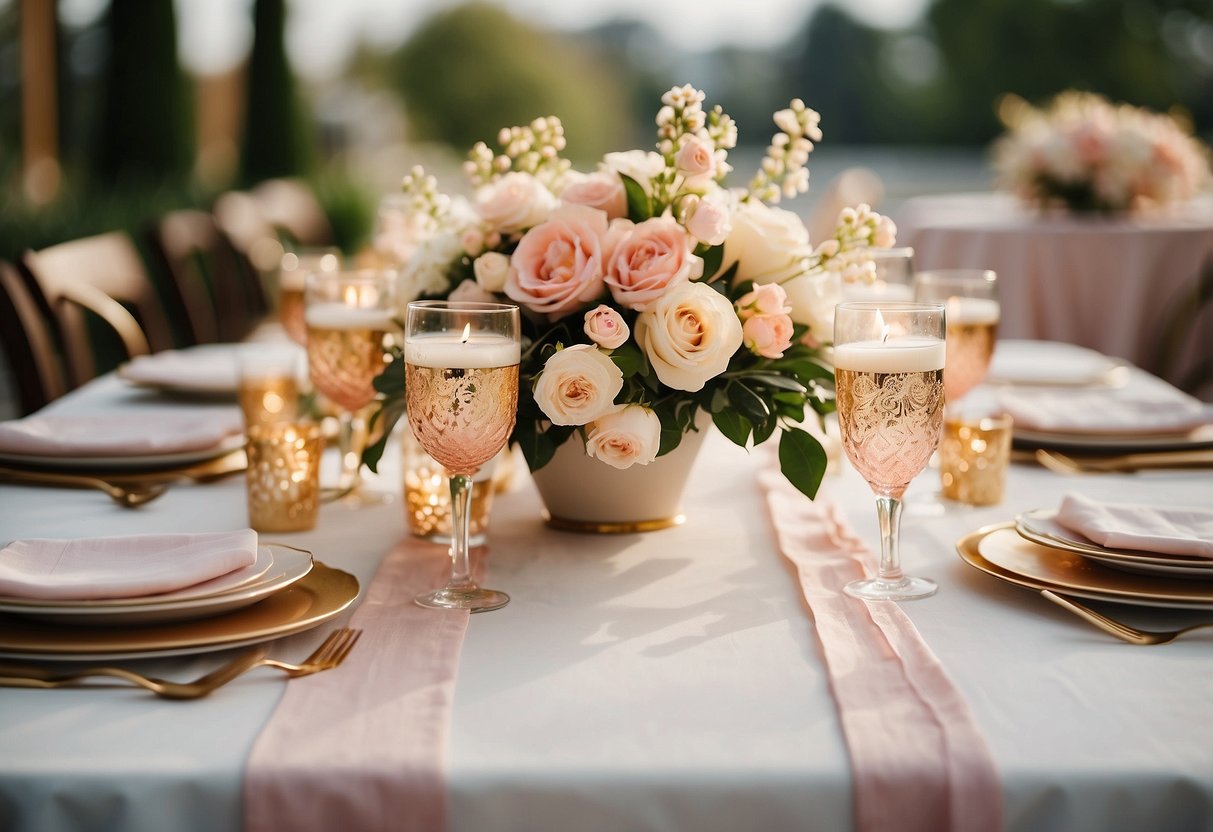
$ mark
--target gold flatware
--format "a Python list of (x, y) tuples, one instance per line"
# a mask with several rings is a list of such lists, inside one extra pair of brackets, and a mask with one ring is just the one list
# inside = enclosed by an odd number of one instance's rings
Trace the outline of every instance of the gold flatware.
[(1093, 624), (1100, 629), (1128, 643), (1143, 645), (1154, 645), (1168, 643), (1187, 633), (1200, 629), (1213, 628), (1213, 622), (1198, 624), (1170, 631), (1148, 631), (1135, 628), (1104, 615), (1070, 598), (1058, 594), (1046, 589), (1041, 591), (1042, 596)]
[(262, 647), (243, 654), (210, 673), (189, 682), (178, 682), (147, 676), (119, 667), (94, 667), (68, 673), (58, 673), (31, 666), (0, 665), (0, 686), (48, 689), (75, 686), (85, 679), (97, 677), (115, 678), (146, 689), (161, 697), (181, 700), (201, 698), (249, 671), (259, 667), (272, 667), (284, 671), (291, 679), (336, 668), (345, 660), (361, 635), (361, 629), (341, 628), (332, 632), (318, 648), (300, 664), (293, 664), (266, 657), (267, 649)]
[(96, 476), (68, 473), (0, 468), (0, 482), (22, 484), (94, 488), (102, 491), (124, 507), (133, 508), (144, 505), (162, 495), (170, 487), (167, 481), (134, 481), (126, 483)]
[(1213, 449), (1201, 450), (1160, 451), (1133, 453), (1115, 456), (1083, 457), (1073, 457), (1054, 450), (1036, 449), (1035, 459), (1043, 466), (1057, 473), (1068, 474), (1095, 473), (1131, 473), (1139, 470), (1156, 469), (1213, 468)]

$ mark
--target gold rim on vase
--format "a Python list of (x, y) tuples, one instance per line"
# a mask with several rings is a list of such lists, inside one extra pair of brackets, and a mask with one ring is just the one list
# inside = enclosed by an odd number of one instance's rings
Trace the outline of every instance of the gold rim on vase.
[(631, 521), (608, 522), (602, 521), (575, 520), (553, 516), (545, 510), (543, 514), (545, 524), (554, 530), (586, 534), (620, 534), (641, 533), (669, 528), (684, 524), (686, 517), (683, 513), (661, 518)]

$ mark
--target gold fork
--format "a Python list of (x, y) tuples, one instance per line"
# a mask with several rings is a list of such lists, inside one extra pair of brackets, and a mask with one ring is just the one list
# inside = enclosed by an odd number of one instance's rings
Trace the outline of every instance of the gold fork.
[(1168, 643), (1189, 632), (1206, 628), (1213, 628), (1213, 623), (1198, 624), (1171, 631), (1147, 631), (1138, 629), (1125, 624), (1096, 611), (1074, 600), (1047, 590), (1042, 590), (1041, 594), (1050, 601), (1070, 611), (1108, 633), (1129, 643), (1144, 645), (1154, 645)]
[(1213, 466), (1213, 450), (1156, 451), (1128, 454), (1112, 457), (1074, 458), (1057, 451), (1037, 449), (1035, 453), (1036, 460), (1044, 467), (1057, 473), (1068, 474), (1093, 473), (1131, 473), (1139, 470), (1153, 469), (1205, 468)]
[(212, 672), (190, 682), (177, 682), (146, 676), (120, 667), (93, 667), (69, 673), (58, 673), (35, 667), (6, 665), (0, 665), (0, 686), (46, 689), (74, 686), (84, 679), (95, 677), (112, 677), (140, 686), (162, 697), (172, 699), (194, 699), (203, 697), (254, 668), (267, 666), (282, 670), (290, 677), (304, 676), (335, 668), (343, 662), (361, 635), (360, 629), (341, 628), (330, 634), (316, 651), (298, 665), (266, 657), (267, 648), (262, 647), (241, 655)]

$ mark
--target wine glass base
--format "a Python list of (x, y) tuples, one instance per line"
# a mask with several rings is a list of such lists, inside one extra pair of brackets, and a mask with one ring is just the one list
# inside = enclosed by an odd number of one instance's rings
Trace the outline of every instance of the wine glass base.
[(447, 587), (442, 589), (417, 595), (413, 600), (420, 606), (439, 609), (459, 609), (480, 612), (498, 609), (508, 604), (510, 599), (507, 594), (499, 591), (477, 587), (459, 589)]
[(935, 581), (924, 578), (907, 576), (895, 581), (891, 581), (878, 578), (853, 581), (844, 586), (844, 592), (849, 596), (865, 600), (913, 600), (928, 597), (936, 593), (938, 585)]
[(386, 505), (395, 501), (396, 497), (392, 492), (369, 489), (359, 486), (351, 487), (323, 487), (320, 491), (320, 501), (324, 504), (335, 504), (353, 508), (371, 507)]

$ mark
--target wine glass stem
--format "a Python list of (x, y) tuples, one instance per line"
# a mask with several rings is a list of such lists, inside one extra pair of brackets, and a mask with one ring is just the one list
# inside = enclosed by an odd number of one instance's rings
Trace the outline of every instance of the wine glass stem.
[(472, 487), (471, 477), (466, 475), (452, 474), (450, 478), (451, 505), (450, 514), (452, 535), (450, 549), (452, 564), (452, 571), (448, 588), (457, 589), (474, 588), (476, 584), (472, 581), (469, 555), (470, 507)]
[(340, 469), (339, 486), (343, 491), (354, 492), (359, 488), (361, 479), (361, 459), (367, 438), (367, 422), (361, 411), (354, 412), (342, 410), (338, 413), (339, 425), (338, 443), (341, 463)]
[(900, 523), (902, 503), (898, 498), (883, 495), (877, 497), (877, 508), (881, 538), (881, 555), (878, 573), (879, 580), (893, 584), (900, 582), (905, 578), (900, 565), (899, 545)]

